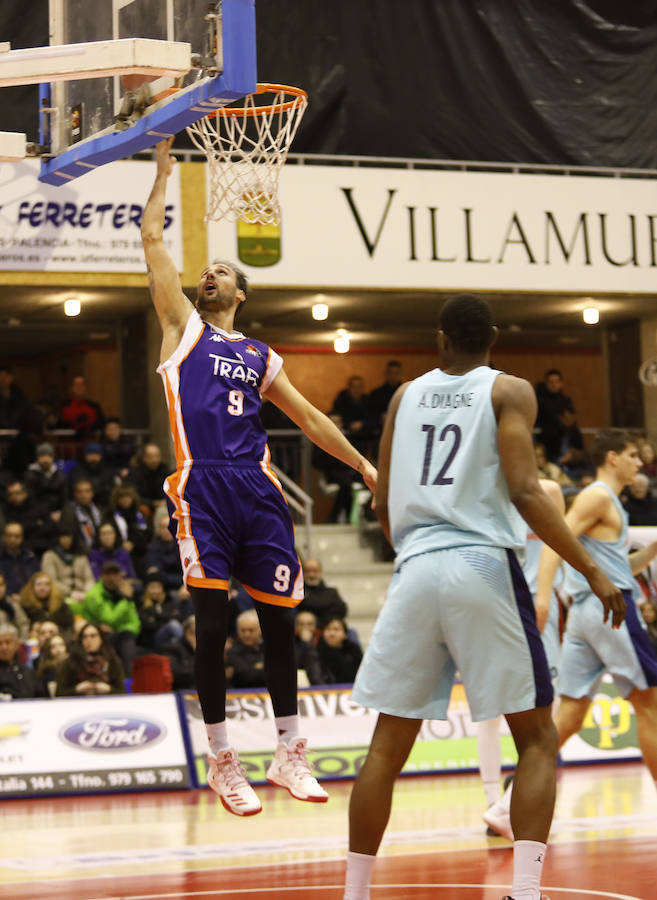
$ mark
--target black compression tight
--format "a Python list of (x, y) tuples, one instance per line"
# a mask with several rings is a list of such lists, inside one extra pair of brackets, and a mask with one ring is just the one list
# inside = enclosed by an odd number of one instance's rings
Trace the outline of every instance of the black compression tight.
[[(191, 587), (190, 591), (196, 616), (196, 639), (195, 672), (196, 684), (204, 721), (211, 724), (224, 721), (226, 685), (223, 652), (227, 635), (227, 592), (223, 590)], [(294, 614), (292, 610), (255, 601), (264, 643), (265, 673), (267, 685), (271, 698), (275, 716), (287, 716), (297, 714), (297, 676), (294, 639)]]

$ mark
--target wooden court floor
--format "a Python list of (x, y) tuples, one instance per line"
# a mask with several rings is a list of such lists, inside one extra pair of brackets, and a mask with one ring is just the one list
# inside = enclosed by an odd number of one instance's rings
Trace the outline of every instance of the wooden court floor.
[[(330, 803), (319, 805), (296, 802), (285, 791), (268, 786), (257, 790), (265, 807), (260, 815), (242, 820), (227, 813), (209, 791), (1, 801), (0, 898), (19, 900), (187, 900), (194, 898), (280, 898), (284, 900), (341, 900), (350, 782), (329, 783)], [(550, 848), (544, 870), (544, 890), (552, 900), (657, 900), (657, 791), (645, 767), (635, 763), (562, 769)], [(377, 865), (372, 900), (500, 900), (509, 889), (512, 863), (510, 844), (501, 838), (486, 838), (482, 820), (483, 794), (477, 774), (403, 778), (397, 786), (392, 817)]]

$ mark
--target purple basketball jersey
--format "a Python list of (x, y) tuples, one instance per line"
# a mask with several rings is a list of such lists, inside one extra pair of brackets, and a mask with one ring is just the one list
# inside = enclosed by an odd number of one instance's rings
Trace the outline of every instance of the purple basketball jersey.
[(265, 344), (236, 332), (228, 333), (203, 321), (195, 309), (190, 316), (180, 343), (170, 358), (157, 367), (164, 383), (178, 469), (189, 462), (254, 466), (267, 459), (267, 436), (258, 414), (262, 404), (261, 395), (269, 387), (282, 366), (282, 358)]

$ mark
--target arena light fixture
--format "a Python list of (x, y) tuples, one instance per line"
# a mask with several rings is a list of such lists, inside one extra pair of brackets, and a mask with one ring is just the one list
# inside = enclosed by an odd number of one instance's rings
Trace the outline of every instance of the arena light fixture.
[(314, 320), (319, 321), (327, 320), (329, 312), (329, 307), (326, 303), (322, 302), (316, 302), (311, 309), (311, 313)]
[(79, 299), (75, 298), (70, 298), (65, 301), (64, 306), (64, 311), (66, 315), (70, 317), (74, 317), (80, 314), (81, 308), (81, 304)]
[(598, 324), (600, 316), (598, 307), (592, 306), (588, 306), (583, 309), (582, 314), (584, 323), (588, 325), (593, 325)]
[(348, 352), (350, 348), (350, 340), (349, 333), (344, 329), (342, 328), (338, 330), (334, 343), (334, 349), (336, 353), (344, 354)]

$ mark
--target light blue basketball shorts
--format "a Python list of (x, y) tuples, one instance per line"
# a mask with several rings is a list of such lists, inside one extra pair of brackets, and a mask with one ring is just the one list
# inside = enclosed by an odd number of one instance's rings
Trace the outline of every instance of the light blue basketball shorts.
[(394, 575), (354, 685), (352, 698), (363, 706), (400, 717), (423, 719), (445, 719), (453, 681), (457, 669), (463, 681), (473, 721), (481, 721), (552, 704), (553, 694), (547, 660), (536, 622), (532, 598), (514, 552), (480, 545), (434, 551), (409, 558)]
[(603, 621), (604, 612), (602, 603), (592, 594), (573, 604), (569, 610), (563, 644), (557, 689), (559, 694), (574, 698), (594, 697), (601, 678), (605, 671), (612, 675), (621, 696), (626, 697), (636, 688), (640, 690), (657, 686), (657, 657), (646, 632), (639, 621), (635, 602), (630, 591), (622, 590), (627, 606), (626, 618), (619, 629), (613, 630), (610, 624)]

